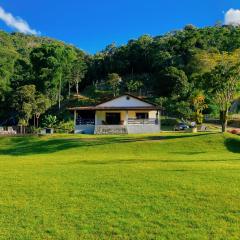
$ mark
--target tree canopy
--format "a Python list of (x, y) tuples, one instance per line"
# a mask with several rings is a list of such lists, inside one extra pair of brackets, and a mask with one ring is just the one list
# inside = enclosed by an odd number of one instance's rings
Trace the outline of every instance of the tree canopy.
[[(194, 92), (201, 92), (204, 99), (203, 105), (208, 107), (199, 111), (211, 113), (213, 105), (218, 106), (215, 100), (217, 89), (227, 78), (220, 70), (222, 62), (226, 62), (233, 67), (240, 63), (240, 27), (226, 26), (220, 26), (201, 28), (197, 28), (192, 25), (187, 25), (183, 30), (171, 32), (161, 36), (154, 36), (145, 35), (133, 40), (129, 40), (127, 44), (118, 47), (113, 43), (100, 52), (93, 55), (88, 54), (73, 46), (53, 39), (26, 35), (18, 33), (8, 34), (0, 30), (0, 124), (9, 118), (19, 119), (23, 107), (28, 113), (31, 107), (25, 104), (25, 108), (21, 105), (20, 96), (21, 91), (35, 90), (37, 95), (49, 102), (49, 106), (39, 112), (44, 115), (47, 109), (55, 115), (60, 115), (63, 106), (71, 99), (71, 95), (83, 93), (94, 102), (108, 95), (117, 95), (121, 93), (128, 92), (147, 96), (154, 101), (168, 98), (163, 103), (169, 114), (187, 117), (197, 111), (192, 102)], [(32, 120), (33, 116), (25, 114), (26, 121)], [(16, 96), (19, 102), (14, 102), (12, 96)], [(234, 72), (230, 71), (229, 75), (233, 76)], [(233, 97), (238, 95), (237, 89)]]

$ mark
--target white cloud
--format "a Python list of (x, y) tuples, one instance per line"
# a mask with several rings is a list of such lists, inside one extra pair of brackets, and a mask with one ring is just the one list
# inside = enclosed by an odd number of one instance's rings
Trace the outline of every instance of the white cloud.
[(35, 30), (30, 28), (29, 24), (25, 21), (22, 19), (18, 17), (14, 17), (12, 14), (7, 12), (0, 6), (0, 19), (4, 21), (6, 25), (7, 25), (13, 28), (22, 33), (29, 34), (31, 34), (36, 35), (40, 33)]
[(240, 26), (240, 10), (238, 9), (229, 9), (225, 14), (225, 24), (227, 25)]

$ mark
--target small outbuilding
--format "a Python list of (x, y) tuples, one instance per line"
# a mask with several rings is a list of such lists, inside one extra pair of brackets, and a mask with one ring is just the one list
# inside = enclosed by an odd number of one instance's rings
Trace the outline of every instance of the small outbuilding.
[(110, 100), (94, 106), (74, 107), (68, 109), (74, 112), (75, 133), (96, 134), (125, 134), (148, 133), (155, 133), (159, 132), (161, 128), (161, 124), (160, 119), (161, 109), (156, 105), (142, 99), (138, 97), (128, 94), (123, 95)]

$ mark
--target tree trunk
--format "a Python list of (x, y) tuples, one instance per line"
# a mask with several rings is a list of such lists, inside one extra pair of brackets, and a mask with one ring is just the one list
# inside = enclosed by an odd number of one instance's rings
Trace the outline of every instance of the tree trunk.
[(139, 92), (139, 96), (142, 96), (142, 92), (140, 87)]
[(36, 127), (36, 117), (35, 113), (33, 117), (34, 119), (34, 130)]
[(58, 105), (60, 111), (61, 108), (61, 84), (62, 86), (61, 80), (62, 80), (60, 75), (59, 84), (59, 92), (58, 96), (59, 94), (58, 99)]
[(77, 81), (76, 86), (76, 92), (78, 96), (79, 93), (79, 85)]
[(70, 81), (68, 85), (69, 89), (68, 88), (69, 92), (68, 93), (70, 99), (71, 93), (71, 88)]
[(224, 111), (220, 111), (220, 117), (222, 129), (223, 134), (225, 132), (226, 132), (228, 120), (228, 110)]

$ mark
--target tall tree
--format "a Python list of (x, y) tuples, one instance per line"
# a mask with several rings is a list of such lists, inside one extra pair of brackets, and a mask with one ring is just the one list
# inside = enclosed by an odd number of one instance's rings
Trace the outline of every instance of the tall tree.
[(227, 62), (223, 62), (220, 64), (211, 72), (210, 77), (211, 90), (212, 92), (214, 101), (216, 102), (219, 108), (220, 114), (220, 119), (222, 127), (222, 132), (226, 131), (228, 121), (229, 109), (234, 98), (239, 91), (240, 77), (240, 65), (238, 64), (233, 66)]
[(11, 88), (13, 89), (17, 89), (18, 87), (31, 84), (33, 80), (32, 71), (32, 67), (30, 63), (25, 59), (17, 59), (14, 65), (14, 70), (10, 80), (11, 82)]
[(35, 98), (35, 104), (33, 108), (34, 125), (34, 127), (37, 127), (38, 129), (39, 123), (39, 119), (42, 114), (46, 112), (46, 111), (50, 106), (51, 104), (49, 99), (44, 95), (40, 93), (36, 93)]
[(35, 97), (36, 93), (36, 89), (35, 85), (24, 85), (26, 86), (22, 86), (17, 89), (13, 96), (13, 102), (12, 104), (14, 109), (16, 110), (19, 123), (20, 126), (27, 126), (29, 122), (33, 115), (36, 102)]
[(194, 117), (197, 124), (202, 124), (203, 120), (203, 110), (205, 110), (208, 106), (205, 101), (205, 96), (201, 91), (197, 91), (192, 95), (192, 99), (191, 100), (194, 111)]
[(70, 82), (70, 86), (73, 85), (75, 86), (75, 89), (78, 96), (79, 93), (79, 83), (81, 82), (85, 75), (86, 74), (87, 66), (82, 56), (78, 56), (76, 60), (72, 63), (71, 71)]
[(76, 54), (72, 47), (67, 47), (62, 44), (46, 44), (34, 49), (31, 53), (30, 57), (33, 65), (33, 69), (35, 74), (35, 83), (37, 87), (37, 90), (43, 92), (49, 96), (53, 102), (58, 101), (59, 110), (61, 106), (61, 102), (62, 86), (68, 81), (64, 77), (67, 68), (69, 68), (73, 60), (75, 60)]
[(10, 79), (13, 73), (14, 65), (14, 63), (17, 57), (17, 53), (14, 50), (2, 47), (0, 46), (0, 101), (5, 99), (5, 93), (9, 91), (11, 89), (10, 86)]
[(126, 83), (127, 89), (129, 93), (138, 93), (140, 96), (140, 92), (142, 85), (143, 87), (143, 82), (141, 81), (137, 81), (131, 80)]
[(116, 96), (119, 94), (119, 88), (121, 80), (121, 77), (116, 73), (112, 73), (108, 75), (107, 82), (110, 86), (113, 92), (113, 95)]
[(184, 71), (178, 69), (174, 67), (169, 67), (159, 72), (156, 76), (156, 80), (155, 85), (156, 89), (155, 91), (159, 94), (163, 96), (172, 96), (174, 95), (180, 97), (180, 96), (184, 96), (188, 93), (189, 89), (189, 84), (188, 79)]

